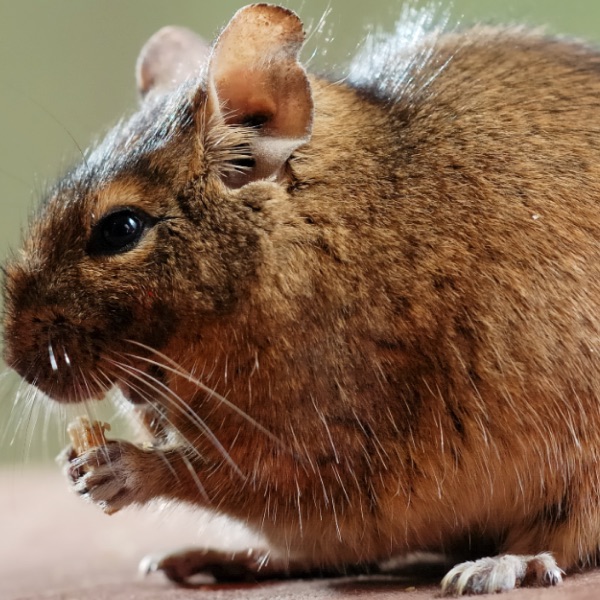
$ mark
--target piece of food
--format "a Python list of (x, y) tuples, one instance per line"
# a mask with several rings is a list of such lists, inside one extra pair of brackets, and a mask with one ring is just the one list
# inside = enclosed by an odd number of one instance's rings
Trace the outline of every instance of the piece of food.
[(110, 424), (98, 421), (91, 421), (86, 417), (78, 417), (68, 425), (67, 432), (71, 440), (72, 445), (77, 455), (80, 455), (92, 448), (107, 444), (106, 443), (105, 431), (110, 431)]

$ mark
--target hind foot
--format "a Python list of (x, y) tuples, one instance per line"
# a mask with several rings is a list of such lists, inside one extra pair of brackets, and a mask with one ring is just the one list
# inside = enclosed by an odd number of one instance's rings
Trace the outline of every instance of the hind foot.
[(443, 596), (453, 596), (502, 592), (526, 585), (549, 587), (561, 583), (563, 573), (550, 553), (542, 553), (534, 556), (505, 555), (485, 558), (475, 561), (467, 561), (456, 566), (447, 573), (441, 584)]
[(180, 585), (192, 585), (191, 578), (196, 575), (209, 575), (218, 582), (258, 581), (270, 579), (284, 579), (292, 577), (305, 575), (311, 570), (299, 563), (293, 563), (272, 557), (269, 551), (260, 549), (250, 549), (246, 551), (230, 552), (190, 548), (157, 557), (151, 556), (144, 558), (140, 564), (140, 572), (147, 574), (158, 571), (163, 572), (168, 579)]

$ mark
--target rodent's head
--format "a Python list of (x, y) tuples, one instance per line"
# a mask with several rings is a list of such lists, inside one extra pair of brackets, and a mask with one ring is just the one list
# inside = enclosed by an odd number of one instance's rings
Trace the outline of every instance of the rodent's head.
[(7, 266), (5, 284), (5, 358), (8, 364), (54, 399), (69, 403), (98, 395), (113, 384), (116, 378), (110, 362), (132, 342), (160, 349), (178, 332), (190, 332), (190, 323), (210, 319), (231, 310), (254, 275), (260, 256), (260, 201), (284, 188), (290, 177), (288, 159), (294, 150), (309, 140), (312, 122), (311, 90), (305, 72), (297, 59), (304, 37), (301, 22), (291, 11), (267, 5), (254, 5), (238, 11), (211, 48), (191, 32), (177, 28), (165, 28), (152, 37), (141, 52), (137, 68), (138, 87), (142, 98), (139, 112), (121, 123), (53, 189), (33, 225), (20, 256)]

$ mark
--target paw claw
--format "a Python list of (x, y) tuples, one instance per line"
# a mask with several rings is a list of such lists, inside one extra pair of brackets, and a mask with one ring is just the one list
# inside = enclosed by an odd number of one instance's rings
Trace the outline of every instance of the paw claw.
[(75, 455), (73, 450), (69, 447), (61, 455), (60, 459), (64, 464), (64, 470), (73, 490), (90, 502), (95, 504), (108, 514), (112, 514), (132, 503), (146, 501), (143, 484), (144, 472), (144, 450), (126, 442), (110, 441), (106, 445), (94, 448), (79, 456)]
[(157, 558), (153, 555), (148, 555), (143, 557), (138, 566), (138, 572), (141, 576), (145, 577), (157, 571), (158, 571), (158, 562)]

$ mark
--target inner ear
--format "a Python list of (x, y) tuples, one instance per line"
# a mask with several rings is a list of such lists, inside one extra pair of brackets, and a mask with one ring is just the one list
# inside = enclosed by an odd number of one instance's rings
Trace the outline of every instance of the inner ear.
[(165, 91), (173, 89), (189, 78), (198, 76), (207, 64), (210, 54), (210, 47), (202, 38), (190, 30), (182, 27), (169, 26), (161, 29), (150, 38), (143, 47), (138, 58), (136, 69), (136, 78), (139, 95), (143, 98), (152, 90)]
[(282, 7), (260, 4), (246, 7), (237, 12), (217, 40), (210, 58), (208, 70), (209, 111), (227, 124), (251, 128), (257, 133), (249, 138), (254, 166), (246, 174), (246, 180), (278, 176), (294, 149), (309, 141), (312, 127), (313, 104), (310, 85), (305, 70), (297, 60), (305, 38), (302, 23), (295, 13)]

